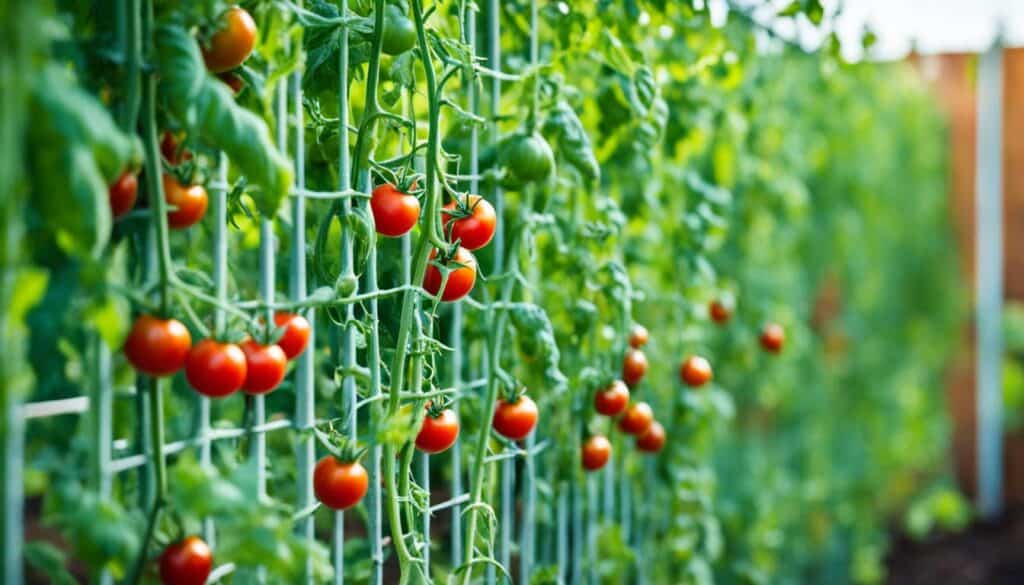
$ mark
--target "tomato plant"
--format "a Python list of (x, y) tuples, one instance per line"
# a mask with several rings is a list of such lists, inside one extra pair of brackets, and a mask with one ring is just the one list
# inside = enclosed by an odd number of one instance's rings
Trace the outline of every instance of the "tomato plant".
[(159, 559), (159, 571), (161, 582), (165, 585), (204, 585), (212, 569), (213, 559), (211, 548), (200, 538), (193, 535), (171, 544), (165, 548)]
[(535, 428), (538, 417), (537, 404), (528, 396), (522, 395), (512, 402), (500, 399), (495, 409), (492, 423), (495, 430), (504, 437), (514, 441), (522, 440)]
[[(822, 50), (796, 49), (763, 32), (758, 8), (740, 3), (578, 2), (429, 3), (422, 0), (227, 3), (116, 2), (105, 11), (70, 2), (13, 3), (1, 69), (10, 73), (0, 175), (5, 248), (3, 363), (14, 413), (51, 411), (88, 395), (89, 411), (2, 427), (24, 435), (2, 440), (8, 462), (26, 460), (33, 473), (11, 464), (9, 484), (44, 502), (24, 512), (7, 502), (5, 517), (55, 528), (57, 556), (37, 542), (26, 548), (26, 561), (53, 582), (73, 582), (61, 567), (86, 567), (90, 578), (146, 583), (167, 535), (214, 527), (221, 581), (309, 584), (332, 581), (471, 584), (512, 572), (524, 582), (799, 583), (823, 574), (836, 583), (882, 581), (886, 532), (912, 495), (944, 473), (943, 375), (961, 327), (944, 188), (943, 123), (914, 76), (890, 63), (845, 61), (842, 38), (828, 35)], [(773, 17), (831, 30), (819, 1), (800, 1)], [(267, 394), (292, 370), (285, 392), (211, 402), (184, 391), (185, 381), (203, 395)], [(758, 351), (781, 352), (787, 334), (800, 341), (767, 368)], [(233, 332), (246, 330), (254, 337), (234, 346)], [(787, 325), (756, 328), (767, 315)], [(702, 392), (680, 391), (675, 376)], [(332, 454), (316, 461), (318, 442)]]

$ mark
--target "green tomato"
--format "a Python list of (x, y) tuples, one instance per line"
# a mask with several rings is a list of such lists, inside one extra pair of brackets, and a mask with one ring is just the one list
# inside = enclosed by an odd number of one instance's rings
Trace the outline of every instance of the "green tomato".
[(531, 182), (544, 180), (549, 177), (554, 167), (554, 156), (551, 148), (545, 139), (538, 134), (523, 134), (514, 135), (504, 140), (499, 151), (499, 162), (507, 169), (506, 186), (514, 188)]
[(358, 278), (350, 271), (339, 275), (335, 283), (335, 290), (337, 295), (342, 298), (347, 298), (351, 296), (356, 292), (358, 285)]
[(414, 47), (417, 41), (417, 32), (414, 24), (399, 7), (388, 4), (385, 8), (382, 49), (385, 54), (396, 55), (403, 53)]

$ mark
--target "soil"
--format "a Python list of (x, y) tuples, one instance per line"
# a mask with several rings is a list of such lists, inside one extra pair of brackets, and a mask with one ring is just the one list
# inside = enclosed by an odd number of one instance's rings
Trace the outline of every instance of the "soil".
[(1024, 508), (1019, 508), (994, 521), (975, 523), (963, 532), (932, 537), (924, 541), (915, 541), (903, 536), (897, 538), (887, 560), (890, 585), (1024, 585)]

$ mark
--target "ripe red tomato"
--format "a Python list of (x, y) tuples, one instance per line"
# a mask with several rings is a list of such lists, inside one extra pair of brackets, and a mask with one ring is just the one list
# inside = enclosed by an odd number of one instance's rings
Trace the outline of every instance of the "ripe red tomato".
[(611, 456), (611, 445), (606, 437), (599, 435), (592, 436), (583, 444), (581, 452), (582, 464), (585, 470), (589, 471), (593, 471), (603, 468)]
[(485, 246), (492, 240), (495, 232), (497, 219), (495, 211), (492, 205), (480, 196), (471, 194), (462, 197), (457, 201), (453, 201), (444, 206), (445, 210), (454, 210), (459, 207), (471, 214), (464, 217), (455, 217), (450, 214), (441, 212), (448, 217), (445, 221), (445, 230), (449, 235), (449, 240), (453, 242), (459, 240), (462, 246), (469, 250), (476, 250)]
[(664, 445), (666, 438), (665, 428), (660, 423), (654, 420), (650, 425), (646, 432), (637, 437), (636, 442), (636, 447), (641, 451), (654, 453), (661, 450)]
[(275, 325), (286, 329), (281, 337), (276, 344), (282, 349), (290, 361), (302, 353), (307, 345), (311, 330), (311, 326), (307, 319), (301, 315), (283, 312), (277, 312), (274, 317)]
[(616, 416), (624, 411), (627, 407), (629, 402), (630, 394), (628, 387), (621, 380), (615, 380), (607, 387), (598, 391), (595, 395), (595, 410), (599, 413), (606, 416)]
[(419, 200), (414, 196), (398, 190), (396, 186), (386, 182), (373, 190), (370, 203), (377, 231), (381, 235), (392, 237), (399, 237), (409, 232), (415, 225), (418, 220), (421, 208)]
[(435, 418), (428, 413), (424, 419), (422, 427), (415, 440), (416, 447), (425, 453), (432, 454), (440, 453), (451, 447), (457, 439), (459, 432), (459, 423), (453, 410), (445, 409)]
[(174, 319), (162, 319), (149, 315), (141, 315), (136, 319), (125, 343), (124, 352), (128, 360), (136, 370), (151, 376), (158, 377), (167, 376), (175, 373), (185, 364), (191, 344), (191, 337), (189, 331), (181, 322)]
[(229, 87), (234, 95), (238, 95), (245, 86), (245, 81), (238, 75), (229, 71), (217, 75), (217, 77)]
[(192, 535), (168, 546), (162, 553), (159, 559), (159, 571), (161, 582), (165, 585), (204, 585), (212, 569), (213, 563), (212, 552), (208, 545), (198, 536)]
[(262, 345), (250, 338), (242, 342), (241, 347), (245, 355), (246, 363), (246, 376), (242, 388), (245, 393), (256, 395), (268, 393), (275, 389), (280, 384), (284, 377), (287, 364), (287, 358), (283, 350), (278, 345)]
[[(457, 250), (453, 261), (464, 265), (450, 272), (441, 297), (442, 301), (448, 302), (458, 300), (467, 295), (472, 289), (475, 283), (477, 268), (476, 258), (467, 250), (460, 246)], [(441, 271), (432, 264), (427, 266), (424, 278), (423, 288), (432, 295), (436, 295), (441, 286), (442, 278)], [(430, 259), (433, 260), (437, 254), (436, 249), (431, 252)]]
[(109, 200), (113, 217), (117, 218), (123, 215), (133, 208), (136, 202), (138, 185), (137, 177), (132, 171), (125, 171), (114, 184), (109, 187)]
[(643, 326), (639, 324), (635, 324), (631, 329), (628, 342), (631, 347), (635, 348), (639, 348), (643, 346), (648, 342), (649, 336), (648, 330)]
[(207, 210), (208, 198), (205, 188), (201, 185), (183, 186), (176, 177), (170, 174), (163, 174), (163, 185), (165, 193), (165, 199), (169, 205), (176, 206), (176, 210), (168, 212), (168, 223), (171, 228), (180, 229), (189, 227), (201, 220)]
[(535, 428), (538, 417), (538, 409), (534, 401), (526, 395), (522, 395), (516, 402), (510, 403), (503, 399), (498, 399), (492, 423), (495, 430), (503, 436), (514, 441), (522, 440)]
[(713, 300), (709, 306), (709, 315), (714, 322), (720, 324), (725, 324), (731, 319), (732, 313), (732, 308), (719, 300)]
[(257, 32), (255, 23), (251, 15), (244, 9), (234, 6), (225, 12), (218, 30), (210, 38), (208, 47), (203, 47), (202, 53), (207, 69), (214, 73), (219, 73), (236, 68), (246, 60), (254, 48)]
[(760, 337), (760, 345), (767, 351), (777, 354), (781, 352), (784, 344), (785, 335), (783, 327), (776, 323), (768, 323), (763, 327)]
[(359, 461), (347, 462), (342, 462), (332, 455), (328, 455), (319, 460), (315, 468), (313, 482), (315, 495), (322, 504), (334, 510), (345, 510), (359, 503), (367, 492), (368, 484), (368, 475), (366, 470)]
[(180, 164), (184, 161), (193, 159), (192, 153), (186, 149), (179, 150), (179, 140), (174, 134), (169, 131), (164, 131), (160, 145), (161, 154), (168, 162), (174, 165)]
[(707, 360), (701, 356), (694, 355), (687, 358), (680, 367), (680, 378), (686, 384), (692, 387), (698, 387), (703, 385), (712, 379), (713, 375), (711, 366)]
[(227, 396), (239, 390), (246, 379), (247, 365), (245, 354), (239, 346), (231, 343), (222, 343), (214, 339), (204, 339), (194, 346), (189, 353), (185, 366), (186, 377), (190, 385), (199, 393), (214, 398)]
[(622, 378), (628, 386), (636, 386), (641, 380), (647, 371), (648, 363), (645, 354), (640, 350), (635, 348), (631, 348), (627, 350), (623, 363), (623, 371)]
[(619, 421), (619, 429), (625, 433), (638, 436), (646, 432), (652, 423), (654, 418), (653, 411), (649, 405), (645, 402), (638, 402), (629, 406), (625, 413)]

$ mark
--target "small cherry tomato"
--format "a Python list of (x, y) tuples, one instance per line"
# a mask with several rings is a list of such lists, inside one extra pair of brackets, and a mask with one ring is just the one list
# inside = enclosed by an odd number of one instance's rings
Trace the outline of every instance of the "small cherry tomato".
[(655, 452), (660, 451), (664, 444), (666, 439), (666, 434), (663, 426), (659, 422), (655, 421), (650, 424), (647, 430), (636, 438), (636, 447), (640, 450), (646, 452)]
[(389, 4), (385, 6), (382, 46), (382, 52), (388, 55), (398, 55), (407, 51), (416, 45), (418, 39), (415, 24), (397, 5)]
[(124, 352), (128, 360), (136, 370), (151, 376), (158, 377), (167, 376), (175, 373), (185, 364), (191, 344), (191, 337), (189, 331), (181, 322), (174, 319), (162, 319), (148, 315), (141, 315), (135, 321), (124, 346)]
[(170, 163), (174, 165), (180, 164), (184, 161), (193, 159), (192, 153), (186, 149), (180, 149), (179, 139), (174, 134), (169, 131), (164, 131), (161, 139), (160, 148), (162, 156)]
[(165, 585), (204, 585), (212, 569), (213, 563), (212, 553), (207, 543), (197, 536), (192, 535), (167, 546), (160, 556), (159, 561), (159, 571), (161, 582)]
[(214, 339), (204, 339), (194, 346), (189, 353), (185, 366), (186, 377), (190, 385), (199, 393), (214, 398), (227, 396), (239, 390), (246, 379), (247, 367), (245, 354), (239, 346), (231, 343), (222, 343)]
[(112, 214), (115, 219), (123, 215), (133, 208), (136, 202), (137, 196), (138, 182), (137, 177), (132, 171), (125, 171), (109, 189), (109, 200)]
[(229, 87), (234, 95), (238, 95), (245, 86), (245, 82), (242, 77), (232, 72), (229, 71), (218, 74), (217, 77)]
[(307, 319), (301, 315), (283, 312), (277, 312), (274, 317), (275, 325), (286, 329), (276, 344), (282, 349), (289, 360), (294, 359), (305, 350), (311, 331), (311, 326)]
[(278, 387), (284, 377), (287, 365), (287, 358), (283, 350), (277, 345), (263, 345), (250, 338), (242, 342), (241, 347), (246, 357), (246, 377), (241, 389), (248, 394), (256, 395), (268, 393)]
[(360, 502), (367, 491), (368, 485), (368, 473), (359, 461), (347, 462), (342, 462), (332, 455), (328, 455), (319, 460), (315, 468), (313, 482), (315, 495), (322, 504), (334, 510), (344, 510), (352, 507)]
[[(477, 267), (477, 262), (471, 252), (460, 246), (456, 252), (453, 261), (464, 265), (450, 271), (440, 300), (449, 302), (458, 300), (469, 294), (475, 283)], [(427, 267), (424, 278), (423, 288), (432, 295), (436, 295), (441, 286), (442, 278), (441, 271), (431, 263)], [(433, 260), (437, 255), (436, 249), (431, 252), (430, 259)]]
[(436, 418), (431, 416), (429, 412), (424, 419), (422, 427), (415, 440), (416, 447), (423, 452), (430, 454), (440, 453), (451, 447), (457, 439), (459, 432), (459, 423), (453, 410), (445, 409)]
[(732, 315), (732, 308), (720, 300), (713, 300), (709, 306), (709, 313), (710, 317), (715, 323), (722, 324), (728, 323)]
[(594, 471), (602, 468), (608, 461), (611, 455), (611, 445), (606, 437), (599, 435), (592, 435), (582, 446), (581, 454), (582, 464), (585, 470), (590, 471)]
[(370, 204), (377, 232), (382, 235), (390, 237), (399, 237), (409, 232), (415, 225), (418, 220), (421, 208), (420, 203), (416, 197), (398, 190), (396, 186), (389, 183), (385, 183), (375, 188), (372, 193)]
[(648, 342), (649, 336), (648, 330), (643, 325), (635, 324), (631, 329), (628, 342), (631, 347), (636, 348), (641, 348)]
[(599, 413), (606, 416), (616, 416), (620, 414), (627, 408), (630, 397), (630, 393), (628, 388), (621, 380), (615, 380), (608, 386), (598, 391), (595, 395), (595, 410)]
[(694, 355), (688, 357), (683, 363), (680, 368), (680, 378), (686, 384), (692, 387), (700, 387), (712, 379), (713, 375), (711, 366), (707, 360), (701, 356)]
[(163, 174), (163, 185), (165, 193), (165, 199), (168, 204), (175, 207), (175, 211), (169, 211), (167, 216), (169, 226), (174, 229), (181, 229), (190, 227), (202, 219), (207, 209), (208, 197), (205, 188), (201, 185), (183, 186), (173, 174)]
[(511, 403), (499, 398), (495, 411), (492, 423), (495, 430), (504, 437), (514, 441), (520, 440), (529, 435), (536, 425), (538, 414), (538, 409), (534, 401), (526, 395), (522, 395), (516, 402)]
[(632, 348), (627, 350), (623, 363), (623, 367), (622, 380), (629, 386), (636, 386), (641, 380), (646, 373), (648, 367), (648, 363), (644, 352), (638, 349)]
[(449, 235), (449, 241), (460, 241), (461, 245), (469, 250), (476, 250), (485, 246), (492, 240), (495, 232), (497, 219), (495, 211), (492, 205), (480, 196), (472, 195), (463, 196), (457, 201), (449, 202), (443, 209), (450, 211), (460, 208), (470, 214), (464, 217), (455, 217), (442, 211), (445, 216), (445, 230)]
[(777, 354), (781, 352), (784, 344), (785, 336), (784, 330), (781, 325), (774, 323), (768, 323), (763, 327), (760, 337), (760, 344), (766, 351)]
[(628, 407), (625, 413), (619, 421), (619, 429), (625, 433), (638, 436), (647, 431), (654, 419), (653, 411), (649, 405), (645, 402), (636, 402)]
[(242, 64), (250, 55), (255, 45), (257, 31), (255, 22), (250, 14), (239, 6), (233, 6), (224, 13), (219, 27), (209, 40), (209, 46), (202, 49), (202, 53), (207, 69), (214, 73), (221, 73), (235, 68)]

